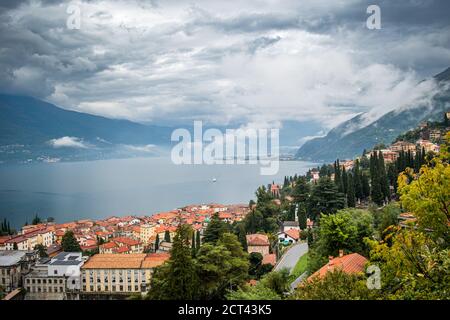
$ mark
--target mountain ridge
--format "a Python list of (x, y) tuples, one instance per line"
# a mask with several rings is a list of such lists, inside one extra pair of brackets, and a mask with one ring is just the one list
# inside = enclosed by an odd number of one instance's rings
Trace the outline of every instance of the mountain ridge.
[(297, 159), (312, 161), (333, 161), (336, 159), (350, 159), (361, 154), (364, 149), (369, 149), (375, 145), (380, 143), (389, 144), (399, 135), (415, 127), (422, 121), (435, 120), (440, 120), (444, 112), (448, 111), (450, 104), (450, 93), (449, 89), (450, 73), (450, 68), (447, 69), (433, 77), (437, 82), (440, 90), (432, 99), (432, 107), (425, 105), (418, 105), (412, 108), (391, 111), (385, 114), (374, 121), (352, 132), (345, 134), (345, 129), (362, 121), (365, 114), (364, 112), (342, 123), (328, 132), (326, 136), (310, 140), (300, 147), (295, 155)]

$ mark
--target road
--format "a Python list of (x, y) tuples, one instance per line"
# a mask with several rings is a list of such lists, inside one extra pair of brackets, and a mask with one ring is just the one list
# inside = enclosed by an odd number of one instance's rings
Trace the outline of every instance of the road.
[(275, 267), (274, 271), (279, 271), (284, 268), (286, 268), (292, 271), (301, 256), (308, 252), (308, 247), (307, 243), (298, 243), (289, 248), (287, 252), (284, 253), (280, 260)]

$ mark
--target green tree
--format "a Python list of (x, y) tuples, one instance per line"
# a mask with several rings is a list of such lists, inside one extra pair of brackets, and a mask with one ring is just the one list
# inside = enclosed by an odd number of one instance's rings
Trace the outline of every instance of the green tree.
[(257, 252), (253, 252), (249, 254), (249, 274), (254, 277), (257, 277), (258, 273), (262, 263), (263, 257), (261, 253)]
[(36, 225), (41, 223), (42, 222), (40, 217), (39, 217), (37, 213), (36, 212), (35, 216), (32, 221), (32, 225)]
[(346, 253), (357, 252), (363, 255), (368, 255), (369, 248), (364, 239), (372, 236), (373, 232), (373, 217), (368, 211), (359, 209), (352, 209), (341, 210), (333, 215), (322, 215), (319, 222), (319, 227), (316, 239), (310, 249), (309, 253), (308, 268), (311, 272), (317, 270), (325, 264), (329, 256), (337, 256), (340, 250), (344, 250)]
[(234, 290), (245, 282), (248, 277), (248, 271), (249, 265), (247, 259), (247, 255), (243, 250), (236, 236), (230, 233), (224, 233), (216, 244), (207, 243), (202, 246), (197, 255), (197, 273), (201, 281), (200, 287), (201, 299), (223, 299), (228, 290)]
[(37, 250), (39, 255), (39, 257), (43, 258), (44, 257), (48, 257), (47, 251), (44, 245), (40, 244), (37, 244), (34, 248), (34, 250)]
[(191, 247), (191, 253), (192, 257), (195, 257), (197, 252), (195, 236), (195, 232), (192, 232)]
[(157, 234), (156, 237), (154, 247), (155, 247), (155, 251), (158, 251), (159, 249), (159, 242), (160, 244), (159, 234)]
[(311, 197), (311, 212), (316, 216), (321, 213), (328, 214), (334, 213), (338, 210), (344, 208), (345, 200), (344, 196), (338, 189), (334, 183), (327, 177), (320, 177), (318, 184), (314, 188)]
[(168, 261), (161, 266), (156, 268), (151, 280), (151, 284), (148, 296), (150, 299), (161, 300), (190, 300), (198, 298), (199, 280), (197, 276), (195, 260), (191, 257), (190, 240), (192, 232), (192, 228), (188, 225), (180, 225), (177, 230), (170, 253), (171, 255)]
[(349, 173), (347, 176), (347, 206), (350, 207), (355, 207), (356, 205), (355, 191), (354, 184), (353, 175)]
[(432, 166), (423, 166), (417, 178), (411, 180), (410, 177), (415, 175), (410, 169), (400, 175), (398, 180), (400, 197), (401, 202), (404, 208), (414, 213), (417, 219), (418, 225), (422, 230), (430, 229), (435, 239), (440, 238), (449, 244), (450, 208), (450, 166), (439, 158), (435, 158), (432, 162)]
[(196, 245), (197, 251), (200, 249), (201, 245), (201, 237), (200, 232), (201, 231), (197, 230), (196, 235)]
[(171, 242), (171, 238), (169, 230), (165, 230), (164, 237), (164, 241), (167, 242)]
[(353, 274), (349, 274), (337, 269), (332, 272), (327, 272), (323, 278), (318, 277), (314, 277), (310, 280), (303, 282), (296, 290), (292, 297), (293, 299), (300, 300), (364, 300), (373, 298), (374, 293), (369, 290), (366, 285), (366, 280), (364, 275)]
[(73, 232), (74, 231), (69, 230), (67, 231), (66, 231), (62, 238), (61, 244), (63, 252), (80, 252), (82, 251), (80, 246)]
[(209, 223), (204, 232), (203, 238), (203, 242), (206, 243), (214, 243), (220, 238), (223, 233), (230, 232), (230, 225), (219, 218), (219, 213), (214, 213)]

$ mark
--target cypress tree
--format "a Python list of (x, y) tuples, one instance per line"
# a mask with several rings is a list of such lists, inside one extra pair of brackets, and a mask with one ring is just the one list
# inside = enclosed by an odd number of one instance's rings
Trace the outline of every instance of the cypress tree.
[(196, 235), (196, 244), (197, 252), (200, 248), (201, 244), (200, 231), (197, 230)]
[(369, 183), (369, 179), (367, 175), (363, 173), (361, 173), (361, 179), (363, 192), (363, 196), (365, 199), (369, 197), (371, 193), (370, 185)]
[(197, 250), (196, 245), (195, 232), (192, 232), (191, 245), (191, 253), (192, 257), (195, 257), (196, 255)]
[(353, 176), (352, 174), (348, 174), (347, 177), (348, 181), (347, 186), (348, 184), (347, 191), (347, 203), (348, 207), (354, 207), (356, 206), (355, 191), (354, 185)]
[(359, 200), (360, 200), (364, 197), (363, 192), (360, 168), (359, 161), (358, 158), (355, 162), (355, 166), (353, 170), (354, 185), (355, 193), (355, 197)]
[(155, 251), (159, 250), (159, 244), (160, 240), (159, 238), (159, 234), (157, 234), (156, 237), (155, 241), (155, 245), (154, 245), (155, 247)]
[(171, 242), (171, 239), (169, 230), (166, 230), (164, 234), (164, 241), (167, 242)]
[(345, 167), (343, 167), (342, 170), (342, 176), (343, 192), (345, 194), (347, 194), (348, 188), (348, 182), (347, 173)]
[(302, 205), (301, 207), (299, 204), (298, 216), (299, 226), (301, 230), (302, 230), (306, 229), (307, 225), (307, 219), (306, 206)]

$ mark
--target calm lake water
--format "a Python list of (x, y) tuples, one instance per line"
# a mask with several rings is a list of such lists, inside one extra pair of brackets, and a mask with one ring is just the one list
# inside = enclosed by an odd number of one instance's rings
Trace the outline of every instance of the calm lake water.
[[(254, 192), (259, 185), (266, 185), (273, 181), (282, 183), (284, 176), (304, 173), (315, 164), (301, 161), (282, 161), (277, 176), (261, 176), (258, 165), (175, 165), (167, 158), (135, 158), (126, 159), (65, 163), (44, 163), (28, 165), (0, 165), (0, 219), (6, 217), (14, 227), (22, 226), (27, 220), (29, 224), (36, 212), (41, 218), (54, 217), (58, 223), (85, 218), (98, 219), (113, 215), (150, 215), (156, 212), (169, 210), (189, 204), (204, 203), (245, 203), (254, 198)], [(218, 179), (213, 183), (212, 178)]]

